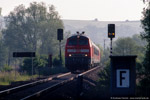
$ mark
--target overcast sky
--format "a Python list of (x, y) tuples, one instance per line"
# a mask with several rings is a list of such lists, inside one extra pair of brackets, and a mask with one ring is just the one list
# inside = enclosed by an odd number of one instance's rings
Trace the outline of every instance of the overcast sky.
[(128, 19), (129, 20), (140, 20), (142, 16), (142, 11), (144, 6), (145, 6), (142, 1), (143, 0), (0, 0), (0, 7), (2, 7), (2, 15), (4, 16), (8, 15), (10, 11), (14, 11), (12, 10), (17, 6), (21, 4), (23, 4), (27, 7), (30, 5), (28, 4), (34, 1), (39, 2), (45, 2), (47, 5), (52, 4), (56, 7), (56, 12), (57, 10), (62, 19), (81, 20), (93, 20), (96, 18), (100, 21), (124, 21)]

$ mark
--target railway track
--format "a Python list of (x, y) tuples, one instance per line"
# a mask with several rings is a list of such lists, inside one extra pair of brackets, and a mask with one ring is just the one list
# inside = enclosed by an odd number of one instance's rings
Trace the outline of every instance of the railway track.
[(79, 76), (84, 75), (95, 70), (100, 67), (96, 67), (80, 74), (71, 74), (70, 72), (68, 73), (63, 74), (56, 76), (41, 80), (27, 84), (23, 85), (10, 89), (4, 90), (5, 91), (0, 91), (0, 99), (3, 100), (23, 100), (36, 99), (42, 95), (48, 93), (46, 92), (51, 92), (57, 89), (65, 84), (70, 82), (78, 78)]
[(69, 73), (62, 74), (55, 76), (50, 77), (45, 79), (42, 79), (37, 81), (22, 85), (8, 89), (0, 91), (0, 100), (2, 99), (3, 100), (9, 100), (8, 96), (9, 98), (9, 96), (12, 97), (10, 96), (21, 91), (27, 90), (29, 88), (35, 87), (39, 85), (40, 86), (42, 84), (44, 84), (58, 78), (60, 78), (71, 74), (71, 72), (67, 72)]

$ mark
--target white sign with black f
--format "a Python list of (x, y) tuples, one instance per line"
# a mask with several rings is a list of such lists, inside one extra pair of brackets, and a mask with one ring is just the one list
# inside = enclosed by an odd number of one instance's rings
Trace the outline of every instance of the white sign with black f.
[(117, 68), (116, 73), (117, 83), (116, 81), (117, 85), (116, 83), (117, 88), (129, 88), (129, 69), (118, 69)]

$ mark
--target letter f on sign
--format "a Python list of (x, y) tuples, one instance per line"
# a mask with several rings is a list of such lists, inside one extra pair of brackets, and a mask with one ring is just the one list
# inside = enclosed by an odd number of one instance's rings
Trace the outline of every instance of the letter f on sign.
[(129, 69), (117, 69), (116, 72), (116, 79), (117, 77), (116, 82), (117, 80), (116, 84), (116, 87), (121, 88), (125, 88), (129, 87)]
[(122, 86), (122, 80), (126, 78), (121, 75), (124, 73), (126, 73), (126, 71), (120, 71), (120, 86)]

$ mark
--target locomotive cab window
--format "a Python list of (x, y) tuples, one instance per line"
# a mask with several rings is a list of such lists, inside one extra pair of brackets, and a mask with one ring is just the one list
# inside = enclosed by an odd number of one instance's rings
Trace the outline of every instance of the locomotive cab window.
[(85, 37), (81, 36), (79, 39), (79, 45), (88, 45), (88, 39)]
[(68, 45), (71, 46), (77, 45), (77, 38), (76, 37), (73, 37), (69, 38), (69, 40)]

